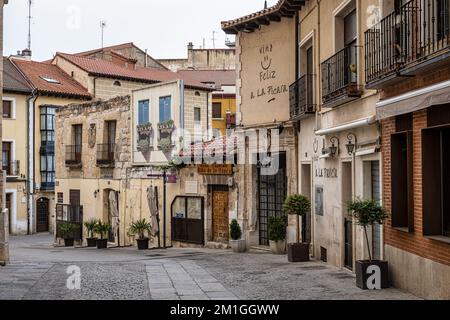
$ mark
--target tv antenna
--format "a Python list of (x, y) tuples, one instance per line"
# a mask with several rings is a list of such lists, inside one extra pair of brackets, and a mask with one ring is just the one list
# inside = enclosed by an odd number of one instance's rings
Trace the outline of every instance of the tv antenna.
[(104, 47), (104, 30), (106, 27), (106, 22), (105, 20), (101, 20), (100, 22), (101, 34), (101, 44), (103, 50)]
[(215, 42), (216, 40), (215, 35), (217, 32), (216, 31), (212, 31), (213, 35), (212, 39), (211, 39), (213, 43), (213, 47), (215, 50)]
[(28, 0), (28, 17), (27, 15), (28, 23), (28, 32), (27, 49), (30, 50), (31, 50), (31, 24), (32, 16), (31, 14), (32, 0)]

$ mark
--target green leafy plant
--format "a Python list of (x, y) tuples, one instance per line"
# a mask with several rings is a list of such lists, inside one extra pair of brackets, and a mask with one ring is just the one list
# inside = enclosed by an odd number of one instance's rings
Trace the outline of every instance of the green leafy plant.
[(151, 224), (144, 219), (140, 219), (132, 223), (130, 227), (129, 233), (132, 235), (138, 235), (138, 240), (142, 240), (149, 239), (145, 237), (145, 233), (146, 231), (149, 235), (151, 232)]
[(94, 229), (95, 232), (100, 235), (101, 240), (105, 239), (107, 235), (112, 229), (111, 225), (108, 223), (104, 223), (100, 221), (99, 220)]
[(75, 228), (73, 224), (66, 222), (64, 222), (59, 225), (59, 229), (64, 239), (68, 239), (73, 236), (73, 232), (75, 231)]
[(268, 234), (269, 240), (274, 241), (281, 241), (286, 239), (286, 218), (284, 217), (270, 217), (268, 223)]
[(242, 231), (240, 226), (237, 220), (235, 219), (234, 218), (230, 224), (230, 236), (232, 240), (238, 240), (240, 239), (242, 235)]
[(369, 256), (369, 260), (372, 261), (372, 257), (370, 249), (370, 244), (368, 236), (367, 229), (369, 226), (373, 226), (375, 223), (379, 224), (383, 224), (388, 215), (386, 211), (377, 201), (373, 200), (362, 200), (358, 199), (347, 203), (347, 208), (349, 211), (349, 215), (353, 217), (357, 221), (358, 225), (363, 227), (367, 244)]
[[(297, 195), (292, 195), (288, 196), (284, 202), (283, 207), (283, 212), (290, 215), (295, 215), (304, 217), (309, 211), (310, 213), (311, 205), (311, 204), (309, 200), (306, 196), (295, 194)], [(299, 242), (299, 238), (300, 230), (298, 222), (296, 225), (297, 229), (297, 243)]]
[(88, 233), (88, 237), (91, 238), (93, 238), (94, 237), (96, 225), (100, 222), (99, 221), (98, 219), (91, 219), (83, 223), (86, 228)]

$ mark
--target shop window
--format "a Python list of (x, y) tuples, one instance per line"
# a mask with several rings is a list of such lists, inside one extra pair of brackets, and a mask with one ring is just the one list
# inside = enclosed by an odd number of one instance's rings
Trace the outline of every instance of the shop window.
[(404, 131), (391, 135), (391, 185), (392, 207), (392, 227), (404, 229), (406, 231), (413, 232), (413, 154), (412, 131)]

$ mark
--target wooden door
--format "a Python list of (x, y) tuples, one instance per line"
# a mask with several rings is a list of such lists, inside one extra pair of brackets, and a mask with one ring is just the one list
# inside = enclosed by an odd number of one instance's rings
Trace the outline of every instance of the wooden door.
[(69, 204), (76, 206), (79, 206), (80, 204), (80, 190), (70, 190), (69, 195)]
[(228, 205), (229, 195), (228, 191), (224, 189), (213, 189), (212, 196), (213, 200), (212, 213), (213, 235), (213, 241), (218, 242), (225, 242), (229, 240), (229, 219), (228, 215), (229, 207)]
[(48, 232), (49, 230), (49, 199), (45, 198), (40, 198), (37, 202), (37, 217), (36, 230), (38, 233), (43, 232)]

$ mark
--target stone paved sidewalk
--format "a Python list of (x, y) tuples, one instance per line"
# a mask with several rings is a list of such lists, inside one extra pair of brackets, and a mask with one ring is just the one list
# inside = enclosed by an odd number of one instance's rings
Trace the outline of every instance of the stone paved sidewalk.
[(195, 262), (189, 261), (179, 262), (170, 261), (162, 263), (153, 263), (146, 266), (149, 287), (152, 299), (165, 300), (235, 300), (238, 298), (224, 287), (217, 279), (212, 276), (204, 269), (198, 266)]

